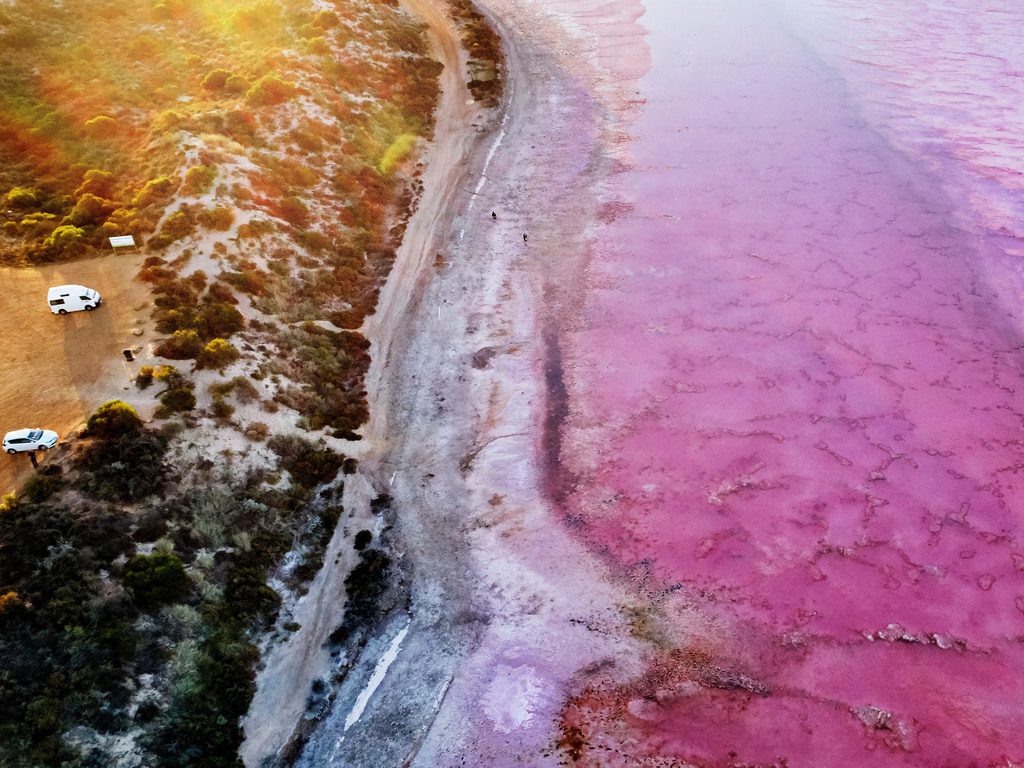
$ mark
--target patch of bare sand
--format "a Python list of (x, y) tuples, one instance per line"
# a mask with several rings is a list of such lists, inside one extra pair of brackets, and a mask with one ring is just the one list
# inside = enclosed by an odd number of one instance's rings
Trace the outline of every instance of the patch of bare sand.
[[(101, 403), (116, 397), (140, 407), (145, 418), (152, 409), (152, 396), (137, 391), (131, 382), (140, 365), (147, 364), (151, 338), (150, 299), (147, 287), (135, 279), (143, 257), (137, 254), (114, 254), (82, 261), (31, 268), (0, 268), (0, 319), (6, 328), (0, 348), (0, 431), (36, 426), (56, 430), (64, 440)], [(49, 286), (72, 283), (98, 289), (104, 301), (96, 311), (58, 315), (51, 314), (46, 297)], [(32, 471), (28, 456), (0, 456), (0, 490), (7, 492), (22, 484)], [(121, 353), (124, 348), (139, 352), (136, 362), (127, 363)], [(133, 335), (133, 329), (143, 329), (143, 336)]]

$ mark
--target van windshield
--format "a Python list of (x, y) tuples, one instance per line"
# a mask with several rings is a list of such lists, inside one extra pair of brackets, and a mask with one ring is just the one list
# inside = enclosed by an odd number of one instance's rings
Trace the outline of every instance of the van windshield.
[(41, 438), (43, 434), (41, 430), (34, 430), (29, 433), (28, 437), (32, 440), (37, 440)]

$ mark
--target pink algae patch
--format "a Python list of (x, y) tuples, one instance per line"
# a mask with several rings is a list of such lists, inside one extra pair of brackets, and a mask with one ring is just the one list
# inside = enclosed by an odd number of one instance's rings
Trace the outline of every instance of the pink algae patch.
[[(648, 673), (630, 683), (585, 679), (563, 713), (563, 753), (583, 765), (684, 764), (706, 766), (989, 766), (1024, 759), (1024, 591), (1021, 474), (1024, 469), (1024, 358), (1018, 307), (1024, 280), (999, 239), (966, 228), (973, 211), (960, 209), (933, 180), (943, 168), (898, 151), (866, 122), (839, 71), (825, 67), (770, 4), (752, 4), (741, 13), (709, 1), (649, 4), (653, 70), (640, 85), (646, 107), (633, 132), (631, 167), (612, 178), (592, 255), (583, 317), (565, 339), (563, 355), (570, 405), (563, 436), (562, 462), (577, 480), (567, 508), (591, 547), (629, 573), (639, 565), (719, 621), (722, 633), (700, 653), (682, 648), (653, 650)], [(928, 69), (929, 61), (918, 55), (905, 66)]]

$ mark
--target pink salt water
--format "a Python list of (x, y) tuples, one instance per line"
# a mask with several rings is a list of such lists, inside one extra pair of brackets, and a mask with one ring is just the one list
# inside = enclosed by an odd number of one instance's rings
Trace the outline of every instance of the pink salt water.
[(650, 0), (643, 20), (654, 63), (638, 89), (644, 105), (627, 146), (628, 166), (603, 190), (611, 220), (596, 231), (582, 320), (562, 337), (570, 410), (562, 433), (562, 462), (575, 482), (565, 507), (590, 545), (627, 573), (644, 574), (651, 594), (668, 590), (714, 618), (717, 633), (701, 641), (665, 639), (646, 679), (617, 688), (596, 684), (584, 689), (566, 710), (567, 744), (585, 764), (619, 765), (660, 754), (692, 765), (885, 766), (1003, 766), (1024, 762), (1024, 378), (1022, 220), (1024, 209), (1024, 12), (1014, 0), (923, 2), (812, 0), (790, 3)]

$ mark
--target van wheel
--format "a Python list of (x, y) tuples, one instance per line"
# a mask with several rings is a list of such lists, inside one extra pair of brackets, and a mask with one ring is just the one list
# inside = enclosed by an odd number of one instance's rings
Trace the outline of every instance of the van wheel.
[(44, 445), (39, 445), (38, 450), (44, 452), (48, 450), (48, 446)]
[(16, 450), (12, 448), (8, 448), (7, 451), (8, 454), (13, 455), (16, 453)]
[(95, 305), (85, 305), (84, 309), (88, 311), (90, 311), (94, 309), (95, 307)]
[(62, 308), (58, 310), (59, 314), (64, 315), (68, 314), (67, 313), (67, 310)]

